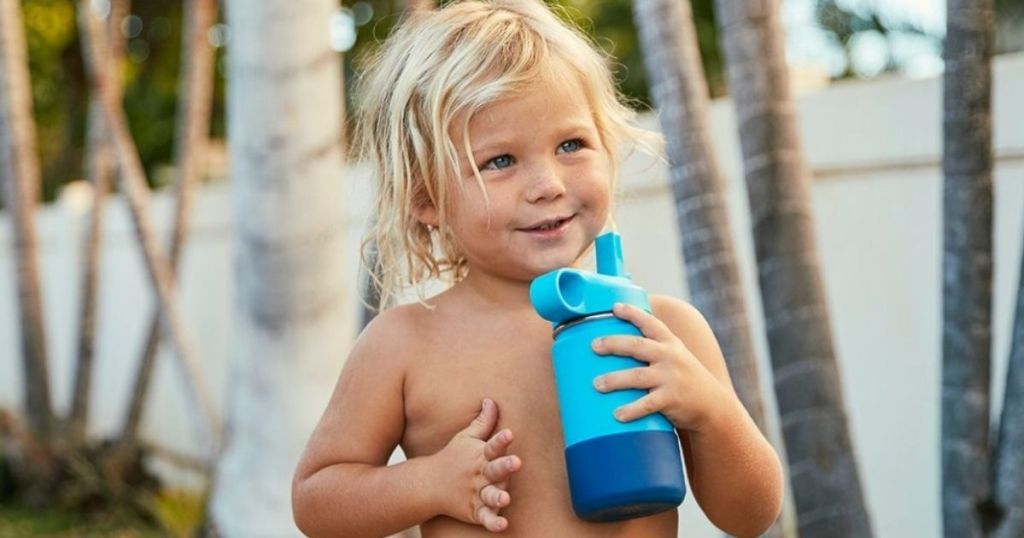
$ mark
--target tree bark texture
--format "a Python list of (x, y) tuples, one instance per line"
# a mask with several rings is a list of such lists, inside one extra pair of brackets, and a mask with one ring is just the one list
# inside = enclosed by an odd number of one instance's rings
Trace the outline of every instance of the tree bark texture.
[(78, 6), (81, 31), (87, 33), (86, 62), (94, 90), (100, 98), (105, 122), (109, 129), (120, 169), (120, 180), (132, 215), (136, 233), (163, 318), (175, 344), (180, 366), (200, 419), (204, 422), (215, 444), (220, 436), (220, 422), (210, 394), (201, 375), (194, 348), (186, 332), (181, 311), (174, 299), (170, 269), (158, 250), (149, 209), (149, 191), (140, 159), (128, 128), (109, 61), (109, 47), (102, 24), (92, 12), (90, 0), (80, 0)]
[(290, 486), (293, 471), (307, 440), (331, 394), (356, 328), (354, 295), (345, 276), (346, 258), (357, 254), (345, 251), (343, 185), (341, 56), (330, 48), (328, 22), (338, 3), (334, 0), (316, 0), (304, 3), (300, 11), (291, 0), (230, 0), (225, 7), (233, 37), (229, 48), (228, 125), (234, 216), (236, 304), (233, 361), (230, 372), (229, 435), (215, 478), (212, 508), (214, 524), (226, 536), (299, 535), (291, 517)]
[(947, 4), (947, 35), (944, 49), (945, 71), (943, 83), (943, 302), (941, 420), (942, 502), (944, 536), (950, 537), (978, 537), (986, 535), (990, 522), (986, 503), (991, 495), (989, 438), (991, 353), (991, 322), (993, 210), (991, 124), (991, 68), (993, 13), (991, 0), (949, 0)]
[(665, 137), (670, 164), (670, 179), (676, 210), (691, 301), (707, 318), (722, 347), (733, 383), (743, 404), (763, 432), (765, 420), (757, 368), (743, 293), (730, 232), (723, 184), (710, 138), (710, 126), (708, 118), (709, 97), (701, 63), (690, 3), (686, 0), (647, 0), (633, 3), (633, 8), (651, 92)]
[(716, 17), (727, 67), (727, 80), (736, 109), (747, 186), (759, 280), (775, 388), (800, 534), (805, 538), (818, 537), (871, 536), (871, 531), (848, 425), (815, 244), (809, 189), (811, 177), (802, 155), (786, 68), (778, 0), (716, 0)]
[[(169, 262), (172, 279), (176, 278), (183, 246), (187, 236), (189, 218), (193, 201), (194, 186), (199, 180), (206, 161), (213, 95), (214, 75), (214, 52), (206, 35), (216, 20), (217, 9), (216, 0), (188, 0), (184, 6), (184, 26), (182, 34), (182, 69), (179, 83), (175, 148), (175, 172), (177, 193), (173, 228), (169, 246)], [(130, 446), (137, 445), (139, 429), (157, 355), (162, 328), (160, 309), (154, 308), (146, 340), (142, 350), (132, 388), (130, 400), (121, 432), (121, 443)]]
[(55, 421), (52, 405), (38, 257), (37, 236), (33, 218), (39, 195), (40, 175), (28, 64), (27, 46), (20, 5), (17, 0), (0, 0), (0, 180), (4, 185), (7, 205), (13, 222), (19, 308), (25, 413), (33, 434), (45, 442), (54, 433)]
[[(103, 121), (102, 108), (97, 97), (90, 97), (86, 138), (85, 174), (93, 187), (93, 196), (88, 225), (82, 248), (83, 271), (80, 289), (78, 340), (72, 401), (67, 425), (72, 441), (77, 444), (83, 443), (87, 436), (95, 346), (97, 298), (99, 291), (100, 257), (105, 204), (116, 168), (107, 129)], [(114, 0), (111, 5), (111, 13), (105, 25), (111, 46), (111, 64), (118, 67), (122, 61), (125, 40), (119, 24), (127, 10), (128, 0)], [(114, 79), (120, 94), (122, 82), (115, 72)]]

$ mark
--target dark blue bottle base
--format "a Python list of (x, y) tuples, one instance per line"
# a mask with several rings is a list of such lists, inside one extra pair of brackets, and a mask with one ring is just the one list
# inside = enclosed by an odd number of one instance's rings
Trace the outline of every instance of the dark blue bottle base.
[(574, 511), (581, 519), (597, 522), (608, 522), (642, 517), (673, 509), (681, 503), (686, 493), (677, 436), (674, 431), (648, 431), (608, 435), (575, 444), (566, 449), (565, 453)]

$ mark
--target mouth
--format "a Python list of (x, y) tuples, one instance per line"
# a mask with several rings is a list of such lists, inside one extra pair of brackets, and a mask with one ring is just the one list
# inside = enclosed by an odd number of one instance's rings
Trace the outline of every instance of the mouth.
[(575, 218), (576, 214), (539, 221), (527, 227), (519, 228), (519, 231), (527, 232), (532, 234), (545, 235), (552, 235), (556, 234), (562, 230)]

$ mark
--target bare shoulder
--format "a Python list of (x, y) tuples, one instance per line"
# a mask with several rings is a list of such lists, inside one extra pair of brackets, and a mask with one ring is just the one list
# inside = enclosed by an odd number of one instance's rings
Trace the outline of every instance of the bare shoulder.
[(691, 304), (678, 298), (669, 296), (651, 294), (650, 299), (653, 315), (662, 321), (683, 343), (712, 374), (720, 380), (731, 383), (723, 354), (716, 338), (709, 324), (702, 314)]
[(357, 338), (346, 365), (368, 361), (379, 365), (383, 363), (400, 368), (409, 355), (406, 351), (427, 335), (426, 322), (430, 312), (424, 305), (413, 303), (390, 308), (378, 314), (366, 327)]
[(655, 294), (651, 294), (650, 299), (653, 314), (675, 330), (679, 328), (691, 332), (697, 332), (702, 326), (706, 327), (707, 323), (702, 314), (691, 304), (677, 297)]
[(327, 465), (356, 462), (377, 465), (385, 464), (401, 438), (405, 426), (404, 381), (407, 367), (423, 331), (420, 327), (423, 314), (417, 310), (424, 308), (420, 305), (406, 305), (384, 311), (365, 328), (355, 342), (347, 358), (332, 395), (310, 439), (297, 471), (297, 477), (308, 476)]

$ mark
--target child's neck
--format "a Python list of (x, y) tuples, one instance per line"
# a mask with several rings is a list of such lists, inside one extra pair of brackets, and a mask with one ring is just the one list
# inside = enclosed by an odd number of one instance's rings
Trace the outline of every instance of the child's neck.
[(471, 301), (481, 308), (491, 309), (498, 308), (509, 311), (515, 311), (527, 309), (532, 311), (529, 295), (529, 289), (531, 281), (515, 280), (493, 275), (480, 271), (470, 271), (468, 275), (458, 284), (465, 299)]

